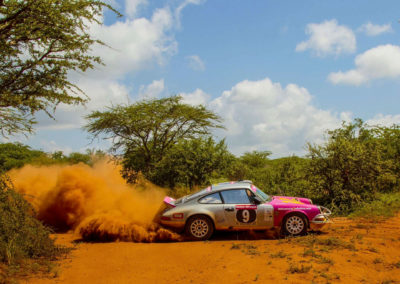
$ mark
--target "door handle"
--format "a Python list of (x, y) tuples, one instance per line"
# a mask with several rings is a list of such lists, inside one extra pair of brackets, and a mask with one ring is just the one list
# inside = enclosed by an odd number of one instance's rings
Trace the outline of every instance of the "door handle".
[(225, 211), (234, 211), (234, 208), (230, 207), (232, 208), (225, 208)]

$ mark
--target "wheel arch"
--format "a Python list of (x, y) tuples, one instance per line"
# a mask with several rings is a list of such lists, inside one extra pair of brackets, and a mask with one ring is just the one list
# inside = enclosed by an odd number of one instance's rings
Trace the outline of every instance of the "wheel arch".
[(204, 212), (200, 212), (202, 213), (195, 213), (189, 216), (188, 217), (186, 220), (184, 228), (186, 228), (188, 224), (188, 223), (191, 219), (196, 217), (197, 216), (202, 216), (206, 217), (210, 220), (213, 227), (213, 229), (215, 229), (215, 225), (214, 218), (212, 218), (211, 214), (208, 214)]

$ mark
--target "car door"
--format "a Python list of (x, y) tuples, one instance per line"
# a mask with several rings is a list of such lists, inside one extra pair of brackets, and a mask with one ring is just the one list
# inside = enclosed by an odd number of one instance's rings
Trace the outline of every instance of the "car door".
[(201, 209), (201, 212), (209, 212), (213, 218), (215, 229), (224, 229), (225, 217), (224, 210), (224, 206), (219, 192), (215, 192), (217, 193), (212, 193), (207, 195), (203, 197), (198, 200), (198, 203)]
[(225, 215), (226, 227), (233, 229), (238, 228), (244, 229), (249, 228), (256, 226), (257, 222), (257, 205), (253, 203), (250, 199), (248, 194), (247, 189), (228, 189), (220, 192), (224, 203), (224, 211)]
[(233, 229), (265, 229), (273, 227), (273, 207), (268, 204), (256, 204), (255, 201), (254, 195), (249, 189), (232, 189), (226, 190), (220, 192), (224, 203), (225, 227)]

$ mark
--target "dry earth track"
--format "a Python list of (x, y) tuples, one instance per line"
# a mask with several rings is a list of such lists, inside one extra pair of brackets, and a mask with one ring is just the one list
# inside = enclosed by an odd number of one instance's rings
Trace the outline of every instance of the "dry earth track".
[[(320, 234), (311, 234), (301, 238), (251, 240), (251, 237), (236, 233), (220, 234), (210, 241), (203, 242), (157, 243), (78, 243), (68, 258), (60, 261), (60, 271), (56, 277), (52, 278), (45, 277), (27, 280), (27, 283), (154, 283), (400, 283), (400, 214), (396, 217), (381, 221), (341, 218), (337, 218)], [(58, 242), (72, 247), (75, 238), (72, 234), (57, 235)]]

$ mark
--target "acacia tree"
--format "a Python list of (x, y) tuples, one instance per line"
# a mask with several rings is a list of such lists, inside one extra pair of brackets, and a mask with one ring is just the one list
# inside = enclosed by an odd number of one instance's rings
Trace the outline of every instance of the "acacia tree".
[(89, 23), (100, 23), (103, 8), (108, 8), (117, 13), (112, 7), (102, 1), (93, 0), (0, 0), (0, 131), (3, 136), (18, 132), (32, 132), (32, 126), (35, 122), (33, 114), (38, 111), (43, 110), (52, 118), (51, 113), (59, 103), (70, 104), (84, 104), (87, 98), (79, 88), (68, 80), (68, 72), (73, 70), (85, 72), (88, 68), (93, 68), (95, 63), (101, 63), (101, 58), (90, 54), (90, 48), (95, 43), (104, 44), (100, 41), (92, 38), (87, 30)]
[(182, 103), (180, 95), (166, 98), (139, 101), (130, 105), (119, 105), (108, 108), (106, 111), (95, 111), (85, 117), (89, 121), (85, 128), (94, 138), (103, 136), (107, 139), (113, 139), (113, 144), (111, 151), (115, 154), (122, 154), (123, 160), (123, 176), (130, 182), (135, 182), (138, 172), (142, 172), (146, 177), (151, 179), (155, 166), (165, 155), (168, 150), (178, 141), (182, 139), (186, 139), (197, 138), (201, 136), (210, 134), (210, 128), (222, 128), (220, 117), (203, 106), (193, 106)]

